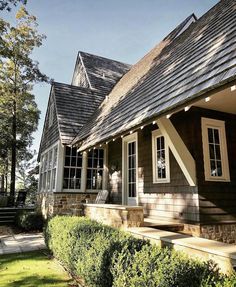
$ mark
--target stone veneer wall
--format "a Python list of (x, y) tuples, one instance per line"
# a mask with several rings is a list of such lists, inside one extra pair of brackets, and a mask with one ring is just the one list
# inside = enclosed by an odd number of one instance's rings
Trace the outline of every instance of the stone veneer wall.
[(86, 193), (64, 192), (54, 192), (56, 193), (42, 192), (44, 193), (39, 193), (37, 197), (38, 204), (38, 208), (42, 213), (45, 218), (47, 218), (56, 215), (81, 215), (82, 211), (82, 207), (81, 203), (86, 201), (87, 198), (91, 202), (95, 201), (97, 194), (95, 193)]
[(143, 208), (138, 206), (129, 206), (110, 204), (85, 204), (84, 207), (84, 214), (91, 219), (114, 227), (117, 228), (123, 228), (125, 229), (131, 227), (138, 227), (143, 226), (144, 217), (143, 214)]
[(200, 228), (200, 237), (212, 240), (220, 241), (226, 243), (232, 244), (236, 244), (236, 223), (226, 223), (224, 224), (215, 224), (201, 225)]
[(236, 223), (229, 223), (213, 224), (215, 223), (209, 224), (192, 224), (184, 223), (184, 227), (183, 228), (182, 233), (189, 234), (195, 237), (199, 237), (207, 239), (212, 240), (218, 241), (230, 244), (236, 244)]

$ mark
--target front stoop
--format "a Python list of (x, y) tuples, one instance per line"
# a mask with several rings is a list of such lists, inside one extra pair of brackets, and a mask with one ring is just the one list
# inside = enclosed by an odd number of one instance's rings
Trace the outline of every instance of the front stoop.
[(133, 227), (128, 229), (131, 234), (138, 238), (149, 240), (152, 244), (156, 244), (163, 247), (167, 246), (179, 251), (182, 251), (191, 257), (196, 257), (201, 260), (212, 260), (217, 263), (219, 267), (223, 273), (230, 273), (236, 266), (236, 245), (233, 245), (215, 241), (201, 238), (193, 237), (189, 235), (186, 235), (173, 232), (160, 230), (149, 227), (141, 227), (137, 228)]

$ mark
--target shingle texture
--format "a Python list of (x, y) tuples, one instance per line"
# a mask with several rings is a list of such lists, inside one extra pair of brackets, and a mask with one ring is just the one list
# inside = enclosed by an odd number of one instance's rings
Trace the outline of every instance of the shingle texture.
[(104, 94), (103, 94), (98, 91), (92, 90), (88, 88), (78, 87), (70, 85), (54, 82), (53, 85), (53, 91), (56, 108), (57, 117), (61, 140), (62, 144), (70, 144), (71, 142), (82, 127), (88, 120), (94, 112), (104, 98)]
[(195, 99), (206, 92), (222, 85), (236, 78), (236, 0), (222, 0), (180, 35), (176, 38), (178, 34), (176, 30), (170, 34), (146, 56), (139, 62), (131, 68), (129, 72), (118, 82), (109, 95), (109, 100), (103, 102), (90, 120), (81, 131), (75, 142), (84, 140), (81, 150), (82, 150), (120, 134), (146, 121), (159, 116)]
[[(109, 59), (99, 56), (87, 53), (80, 51), (78, 54), (75, 70), (73, 77), (72, 83), (75, 84), (77, 80), (76, 69), (77, 71), (77, 65), (83, 64), (82, 65), (86, 72), (86, 76), (91, 88), (100, 90), (104, 93), (109, 93), (113, 87), (117, 82), (131, 67), (131, 65)], [(81, 75), (78, 76), (81, 78)]]
[[(60, 139), (63, 144), (67, 145), (71, 143), (84, 125), (103, 101), (105, 97), (120, 78), (130, 69), (130, 65), (102, 57), (82, 52), (79, 51), (72, 81), (73, 85), (69, 85), (61, 83), (55, 82), (52, 84), (48, 106), (45, 118), (44, 126), (41, 140), (38, 159), (43, 151)], [(49, 126), (49, 107), (52, 102), (55, 104), (55, 114), (53, 126)]]

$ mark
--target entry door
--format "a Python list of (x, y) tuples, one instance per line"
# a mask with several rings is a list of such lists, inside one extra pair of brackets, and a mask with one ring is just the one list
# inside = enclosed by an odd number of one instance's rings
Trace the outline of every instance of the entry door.
[(137, 139), (137, 135), (136, 133), (129, 136), (128, 136), (123, 139), (123, 204), (134, 206), (138, 204), (137, 197), (138, 196), (137, 191)]

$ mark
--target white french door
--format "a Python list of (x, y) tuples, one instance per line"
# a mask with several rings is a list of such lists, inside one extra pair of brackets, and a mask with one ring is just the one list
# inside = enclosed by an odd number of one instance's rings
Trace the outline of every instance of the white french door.
[(122, 161), (123, 165), (122, 174), (122, 198), (123, 204), (127, 205), (134, 206), (138, 204), (137, 180), (138, 156), (137, 133), (135, 133), (123, 138), (123, 146), (122, 155), (123, 159)]

